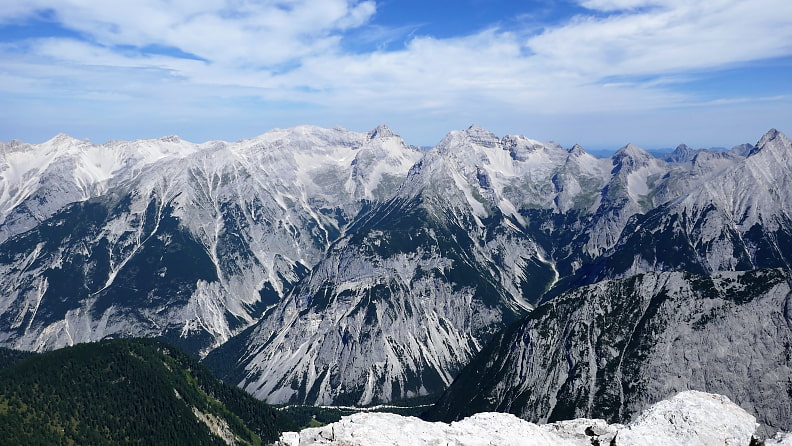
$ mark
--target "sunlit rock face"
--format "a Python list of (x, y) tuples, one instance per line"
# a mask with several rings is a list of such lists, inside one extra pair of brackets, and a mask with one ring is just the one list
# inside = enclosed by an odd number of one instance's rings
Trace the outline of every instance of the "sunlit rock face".
[(2, 337), (5, 345), (39, 351), (111, 336), (161, 336), (203, 355), (258, 319), (266, 308), (278, 302), (319, 260), (323, 253), (367, 203), (393, 193), (421, 153), (382, 128), (377, 135), (299, 126), (289, 130), (276, 130), (250, 140), (193, 144), (174, 138), (130, 142), (111, 142), (98, 146), (61, 136), (39, 146), (19, 145), (5, 155), (0, 172), (0, 233), (4, 240), (0, 254), (0, 273), (2, 277)]
[(630, 419), (653, 403), (682, 390), (695, 389), (724, 394), (755, 415), (764, 426), (762, 433), (767, 434), (774, 430), (790, 430), (792, 407), (788, 383), (792, 372), (792, 316), (789, 312), (792, 296), (789, 270), (771, 269), (742, 272), (722, 272), (707, 276), (678, 272), (647, 273), (624, 279), (604, 281), (568, 292), (536, 309), (520, 323), (501, 333), (458, 377), (430, 414), (431, 419), (453, 420), (480, 411), (494, 410), (510, 412), (531, 421), (543, 422), (580, 417), (603, 418), (612, 422)]
[(41, 145), (7, 144), (0, 168), (0, 342), (9, 347), (40, 350), (116, 336), (161, 336), (200, 356), (222, 377), (271, 402), (367, 405), (442, 393), (489, 341), (540, 304), (577, 287), (654, 271), (686, 271), (703, 275), (760, 268), (788, 268), (792, 248), (789, 139), (777, 131), (768, 132), (756, 146), (744, 145), (727, 152), (681, 150), (663, 161), (630, 144), (610, 158), (595, 158), (578, 145), (569, 149), (519, 136), (499, 137), (478, 126), (452, 132), (431, 150), (411, 147), (384, 125), (365, 133), (305, 126), (270, 132), (249, 140), (195, 144), (173, 138), (96, 145), (61, 135)]
[[(481, 446), (494, 444), (505, 445), (584, 446), (600, 444), (620, 446), (675, 445), (705, 446), (750, 444), (757, 425), (753, 416), (721, 395), (692, 391), (686, 391), (651, 406), (632, 422), (627, 425), (609, 424), (600, 419), (576, 419), (548, 424), (537, 425), (505, 413), (480, 413), (450, 424), (424, 421), (416, 418), (384, 413), (361, 413), (346, 417), (340, 421), (326, 426), (285, 433), (276, 444), (280, 446), (306, 446), (336, 444), (352, 444), (364, 446), (393, 445), (426, 445), (447, 444)], [(778, 444), (772, 439), (767, 444)]]

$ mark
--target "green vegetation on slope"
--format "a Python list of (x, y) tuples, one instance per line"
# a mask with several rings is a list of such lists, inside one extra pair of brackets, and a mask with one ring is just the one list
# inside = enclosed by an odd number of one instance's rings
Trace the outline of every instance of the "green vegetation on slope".
[(30, 357), (0, 371), (0, 436), (5, 444), (64, 444), (114, 445), (119, 444), (182, 444), (197, 445), (224, 444), (229, 440), (241, 444), (255, 445), (274, 441), (282, 430), (294, 430), (293, 423), (283, 415), (239, 389), (223, 383), (213, 377), (206, 368), (184, 353), (160, 341), (149, 339), (119, 339), (79, 345)]
[(0, 347), (0, 370), (4, 369), (13, 365), (35, 354), (36, 353), (25, 351), (15, 350), (10, 348)]

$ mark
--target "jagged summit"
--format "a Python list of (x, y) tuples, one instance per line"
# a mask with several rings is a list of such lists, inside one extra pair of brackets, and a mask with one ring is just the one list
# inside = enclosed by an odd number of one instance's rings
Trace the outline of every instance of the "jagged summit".
[(581, 145), (577, 144), (576, 144), (567, 151), (571, 155), (578, 156), (587, 153)]
[(792, 154), (787, 154), (787, 153), (792, 145), (786, 135), (772, 127), (763, 137), (762, 137), (754, 148), (749, 152), (748, 156), (750, 157), (765, 151), (769, 148), (769, 150), (774, 152), (778, 156), (792, 156)]
[(643, 149), (631, 143), (618, 150), (612, 157), (612, 161), (614, 168), (614, 173), (619, 172), (632, 172), (643, 167), (647, 167), (662, 162)]
[(763, 145), (767, 142), (772, 140), (780, 136), (784, 136), (785, 138), (785, 135), (776, 129), (775, 128), (771, 128), (760, 140), (758, 144), (759, 146)]
[(744, 143), (733, 147), (726, 152), (727, 153), (738, 156), (745, 157), (754, 149), (753, 145), (748, 143)]
[(699, 150), (691, 148), (685, 144), (679, 144), (672, 153), (665, 158), (665, 161), (678, 163), (682, 163), (690, 161), (701, 151)]
[(467, 137), (476, 144), (486, 147), (495, 147), (501, 140), (493, 133), (479, 125), (473, 124), (464, 132)]
[(369, 132), (368, 135), (369, 139), (384, 138), (397, 136), (393, 132), (386, 124), (381, 124)]
[(177, 135), (169, 135), (158, 138), (158, 142), (159, 141), (167, 143), (178, 143), (182, 142), (182, 139)]
[(61, 132), (56, 135), (49, 140), (45, 142), (45, 144), (56, 145), (63, 145), (68, 144), (72, 145), (77, 144), (81, 144), (79, 143), (83, 142), (65, 133)]
[(628, 144), (619, 149), (613, 156), (614, 159), (620, 159), (624, 157), (628, 157), (636, 159), (647, 159), (654, 158), (650, 153), (639, 147), (629, 142)]

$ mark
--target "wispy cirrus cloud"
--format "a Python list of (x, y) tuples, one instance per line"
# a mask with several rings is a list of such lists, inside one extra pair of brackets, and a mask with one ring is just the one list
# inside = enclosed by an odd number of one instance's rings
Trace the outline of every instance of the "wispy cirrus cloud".
[(354, 2), (345, 0), (286, 0), (266, 1), (244, 0), (173, 1), (145, 0), (88, 1), (74, 0), (32, 0), (28, 2), (3, 1), (9, 5), (0, 10), (0, 21), (7, 23), (44, 16), (66, 28), (79, 32), (91, 43), (107, 47), (133, 47), (141, 49), (154, 45), (176, 49), (214, 63), (235, 66), (267, 66), (285, 62), (332, 49), (336, 46), (341, 32), (368, 22), (376, 9), (373, 1)]
[(764, 0), (748, 2), (733, 0), (715, 0), (704, 2), (693, 2), (681, 0), (584, 0), (580, 5), (602, 12), (619, 12), (608, 16), (577, 16), (564, 26), (548, 30), (540, 35), (531, 37), (527, 44), (543, 62), (562, 70), (574, 71), (595, 79), (613, 75), (653, 75), (709, 69), (761, 59), (786, 56), (792, 52), (792, 3), (781, 0)]
[[(705, 3), (676, 0), (580, 0), (573, 14), (551, 26), (502, 29), (495, 25), (453, 37), (410, 34), (401, 46), (368, 42), (369, 51), (348, 43), (356, 36), (399, 38), (403, 30), (390, 31), (377, 22), (377, 4), (373, 1), (339, 0), (281, 0), (139, 1), (34, 0), (18, 2), (0, 0), (0, 24), (52, 25), (68, 30), (74, 35), (7, 39), (0, 46), (4, 68), (0, 74), (0, 93), (19, 108), (6, 122), (27, 124), (35, 115), (34, 101), (26, 101), (26, 95), (53, 98), (51, 109), (83, 114), (87, 123), (95, 113), (97, 129), (111, 103), (131, 126), (140, 126), (153, 117), (163, 123), (181, 123), (186, 115), (204, 130), (208, 123), (231, 128), (244, 121), (254, 125), (249, 115), (258, 113), (275, 127), (308, 122), (354, 126), (386, 121), (409, 127), (403, 133), (433, 125), (442, 133), (469, 120), (506, 126), (527, 119), (593, 119), (685, 107), (751, 100), (738, 89), (702, 95), (681, 86), (701, 74), (765, 60), (792, 56), (792, 4), (786, 0), (713, 0)], [(783, 103), (788, 90), (763, 92), (755, 101)], [(415, 130), (426, 139), (439, 137), (426, 130)]]

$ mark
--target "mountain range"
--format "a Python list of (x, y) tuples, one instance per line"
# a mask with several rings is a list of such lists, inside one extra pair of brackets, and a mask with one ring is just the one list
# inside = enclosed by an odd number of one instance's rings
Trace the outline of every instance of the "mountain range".
[[(700, 363), (702, 389), (726, 394), (739, 404), (766, 412), (757, 417), (769, 427), (789, 429), (789, 398), (779, 398), (772, 408), (760, 406), (762, 392), (782, 391), (790, 378), (788, 342), (792, 324), (783, 292), (792, 260), (792, 141), (773, 129), (754, 145), (743, 144), (726, 151), (696, 150), (683, 145), (662, 160), (629, 143), (609, 158), (596, 158), (577, 145), (570, 148), (511, 135), (500, 138), (478, 126), (450, 133), (431, 150), (410, 146), (384, 125), (365, 133), (305, 126), (270, 132), (249, 140), (195, 144), (174, 137), (97, 145), (60, 135), (43, 144), (5, 143), (0, 171), (0, 344), (38, 352), (110, 337), (161, 337), (199, 357), (222, 378), (271, 403), (368, 405), (444, 395), (435, 417), (462, 417), (463, 405), (512, 411), (535, 421), (582, 414), (621, 420), (682, 388), (678, 372)], [(454, 393), (454, 380), (481, 386), (482, 394)], [(739, 351), (747, 366), (737, 367), (714, 352)], [(498, 381), (477, 382), (470, 370)], [(745, 349), (762, 344), (761, 355)]]

